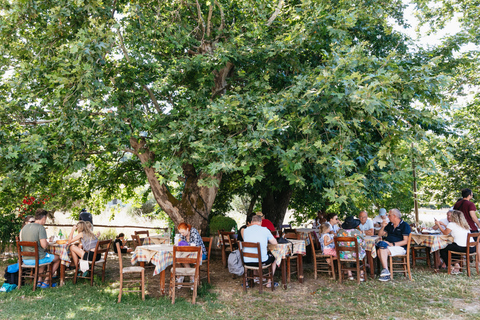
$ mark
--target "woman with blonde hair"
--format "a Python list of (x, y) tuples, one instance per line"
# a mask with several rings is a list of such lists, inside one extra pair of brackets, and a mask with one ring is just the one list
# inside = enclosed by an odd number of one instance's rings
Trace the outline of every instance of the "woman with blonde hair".
[[(470, 227), (464, 216), (463, 212), (457, 210), (453, 210), (450, 221), (447, 225), (445, 229), (440, 229), (443, 234), (446, 235), (450, 234), (454, 238), (453, 243), (449, 244), (444, 248), (440, 250), (440, 254), (444, 264), (448, 263), (448, 251), (466, 252), (467, 246), (467, 238), (470, 231)], [(458, 263), (456, 263), (453, 270), (450, 272), (453, 274), (460, 274), (460, 267)], [(452, 255), (452, 259), (459, 259), (458, 255)], [(477, 248), (470, 248), (470, 252), (475, 252)], [(440, 227), (439, 221), (435, 221), (435, 224)]]
[[(93, 228), (92, 224), (87, 221), (79, 221), (72, 229), (69, 236), (67, 246), (70, 245), (70, 250), (72, 253), (72, 257), (75, 265), (78, 265), (79, 258), (83, 260), (93, 261), (93, 257), (96, 245), (98, 241), (97, 237), (92, 232)], [(83, 247), (81, 249), (77, 244), (73, 244), (80, 240)], [(74, 237), (73, 235), (76, 229), (79, 233)], [(100, 260), (101, 256), (99, 254), (96, 258), (96, 260)]]

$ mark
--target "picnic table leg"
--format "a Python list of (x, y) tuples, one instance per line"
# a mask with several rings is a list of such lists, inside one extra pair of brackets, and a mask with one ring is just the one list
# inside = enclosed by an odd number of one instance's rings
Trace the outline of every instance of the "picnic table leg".
[(284, 287), (285, 291), (287, 288), (287, 283), (286, 264), (286, 259), (284, 258), (282, 258), (281, 266), (282, 274), (282, 283)]
[(66, 264), (62, 263), (60, 265), (60, 286), (63, 286), (65, 282), (65, 265)]
[(299, 254), (298, 253), (297, 262), (297, 267), (298, 277), (299, 283), (303, 283), (304, 276), (303, 275), (303, 255)]
[(165, 270), (164, 270), (160, 272), (160, 292), (163, 297), (165, 294)]
[(434, 268), (436, 269), (439, 269), (441, 264), (439, 252), (439, 250), (433, 252), (434, 256), (434, 266), (435, 264)]
[(367, 260), (370, 267), (370, 275), (372, 279), (375, 277), (375, 267), (371, 251), (369, 250), (366, 251), (367, 256)]

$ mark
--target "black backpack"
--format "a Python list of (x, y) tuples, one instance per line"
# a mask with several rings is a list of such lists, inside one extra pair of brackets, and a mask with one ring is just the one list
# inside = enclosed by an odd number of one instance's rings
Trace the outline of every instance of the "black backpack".
[(18, 275), (19, 275), (18, 271), (13, 273), (9, 273), (8, 270), (8, 266), (5, 270), (4, 279), (5, 277), (5, 283), (14, 284), (18, 285)]

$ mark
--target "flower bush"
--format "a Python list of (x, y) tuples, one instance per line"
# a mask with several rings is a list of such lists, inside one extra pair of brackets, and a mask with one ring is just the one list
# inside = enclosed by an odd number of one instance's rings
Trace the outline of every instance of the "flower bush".
[(18, 217), (23, 219), (25, 216), (30, 215), (34, 215), (36, 210), (39, 208), (43, 208), (45, 205), (55, 194), (51, 194), (53, 195), (43, 195), (40, 197), (35, 198), (34, 196), (25, 196), (19, 209), (18, 210), (19, 212)]

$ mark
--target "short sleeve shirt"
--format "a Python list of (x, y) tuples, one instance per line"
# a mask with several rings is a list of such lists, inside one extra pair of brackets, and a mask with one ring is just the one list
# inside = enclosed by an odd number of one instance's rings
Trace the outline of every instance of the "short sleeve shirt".
[(370, 230), (374, 228), (373, 221), (371, 219), (367, 218), (367, 220), (365, 224), (361, 224), (359, 225), (359, 229), (362, 231), (366, 231)]
[(478, 229), (470, 215), (470, 211), (476, 211), (476, 207), (474, 203), (470, 201), (464, 199), (460, 199), (454, 206), (454, 209), (460, 211), (464, 213), (465, 218), (467, 221), (471, 230), (473, 231), (477, 231)]
[[(197, 246), (200, 246), (202, 249), (202, 254), (206, 255), (207, 253), (205, 246), (201, 237), (197, 229), (196, 229), (192, 227), (190, 230), (190, 239), (189, 243), (194, 243), (196, 247)], [(182, 236), (181, 235), (181, 240), (186, 241), (187, 241), (186, 237)]]
[[(45, 250), (41, 247), (40, 242), (41, 239), (47, 239), (46, 229), (42, 225), (35, 223), (31, 223), (24, 226), (21, 231), (20, 236), (20, 241), (26, 241), (37, 242), (38, 248), (39, 260), (44, 259), (46, 255)], [(34, 247), (26, 247), (22, 250), (30, 252), (34, 252)], [(25, 259), (34, 259), (34, 257), (25, 257)]]
[(275, 228), (273, 224), (270, 220), (266, 219), (262, 219), (262, 227), (265, 227), (271, 231), (275, 231)]
[[(392, 222), (389, 222), (385, 228), (384, 227), (384, 231), (388, 233), (388, 235), (385, 240), (389, 242), (398, 242), (403, 241), (403, 235), (407, 236), (411, 233), (411, 229), (410, 225), (402, 220), (401, 220), (398, 226), (395, 229)], [(403, 245), (404, 249), (407, 249), (407, 245)]]
[[(245, 229), (244, 234), (244, 241), (247, 242), (260, 243), (260, 246), (262, 262), (266, 261), (268, 258), (267, 250), (268, 241), (273, 238), (272, 233), (267, 228), (257, 225), (251, 225)], [(254, 258), (245, 257), (243, 261), (247, 263), (252, 262), (259, 262)], [(256, 253), (256, 248), (244, 248), (245, 252)]]

